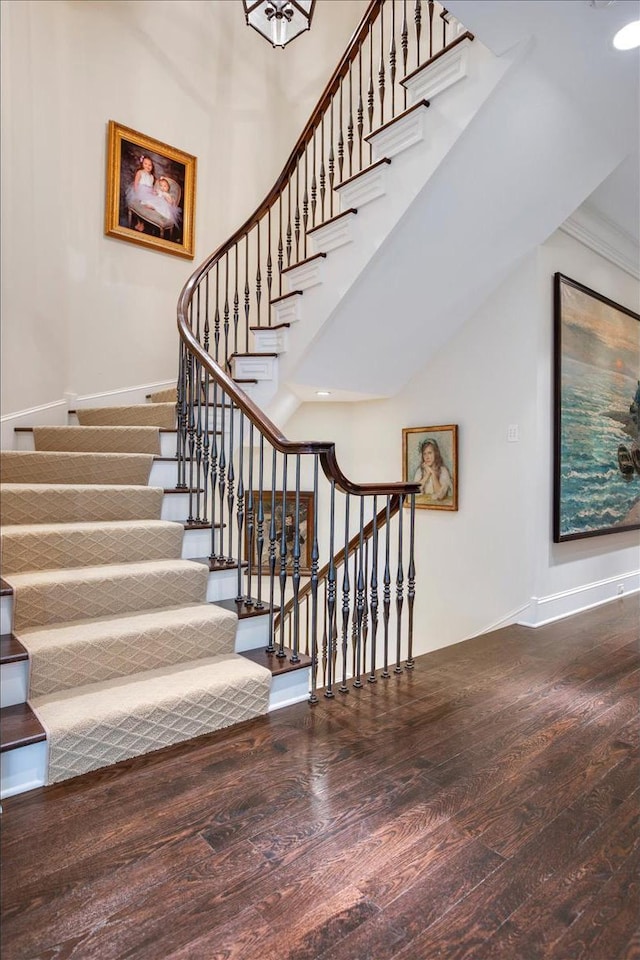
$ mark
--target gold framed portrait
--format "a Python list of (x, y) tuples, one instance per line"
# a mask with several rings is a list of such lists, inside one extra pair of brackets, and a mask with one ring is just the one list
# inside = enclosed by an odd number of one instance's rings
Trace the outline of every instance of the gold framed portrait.
[(196, 163), (195, 157), (178, 149), (110, 120), (108, 126), (105, 226), (106, 235), (189, 259), (194, 258)]
[(454, 511), (458, 511), (458, 425), (443, 425), (411, 428), (403, 428), (403, 482), (418, 482), (421, 488), (415, 499), (416, 508)]

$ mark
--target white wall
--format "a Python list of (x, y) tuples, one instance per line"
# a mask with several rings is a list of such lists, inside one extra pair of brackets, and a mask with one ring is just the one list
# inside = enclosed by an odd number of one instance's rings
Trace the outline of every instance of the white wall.
[[(229, 0), (2, 0), (2, 409), (4, 414), (60, 400), (66, 393), (84, 395), (173, 379), (176, 369), (175, 305), (179, 291), (194, 268), (250, 214), (274, 182), (367, 5), (365, 0), (319, 0), (312, 29), (284, 50), (275, 50), (244, 23), (241, 3)], [(195, 262), (104, 237), (106, 126), (109, 118), (198, 156)]]
[[(640, 562), (637, 534), (627, 533), (553, 545), (551, 527), (552, 489), (552, 276), (558, 270), (637, 310), (638, 282), (569, 236), (558, 232), (519, 265), (470, 320), (403, 391), (391, 400), (354, 404), (304, 404), (286, 426), (286, 435), (295, 438), (335, 438), (340, 465), (351, 478), (361, 481), (401, 479), (402, 427), (459, 424), (459, 512), (419, 510), (416, 517), (417, 569), (416, 615), (419, 653), (465, 639), (501, 624), (517, 620), (534, 625), (549, 615), (558, 616), (605, 598), (592, 584), (629, 575), (626, 584), (638, 581)], [(507, 426), (517, 423), (521, 441), (507, 443)], [(367, 363), (365, 343), (356, 363)]]

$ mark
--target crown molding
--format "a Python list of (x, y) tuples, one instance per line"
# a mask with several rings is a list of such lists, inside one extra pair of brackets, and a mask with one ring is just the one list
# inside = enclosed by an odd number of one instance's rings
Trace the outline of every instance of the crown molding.
[(610, 220), (585, 202), (559, 228), (628, 273), (636, 279), (640, 280), (640, 247), (633, 238)]

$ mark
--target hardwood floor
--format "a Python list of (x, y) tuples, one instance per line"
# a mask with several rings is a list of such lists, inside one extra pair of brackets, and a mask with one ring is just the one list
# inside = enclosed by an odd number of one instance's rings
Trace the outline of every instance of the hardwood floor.
[(639, 915), (639, 603), (636, 595), (536, 630), (515, 626), (418, 658), (415, 670), (312, 708), (303, 703), (256, 721), (5, 802), (2, 820), (2, 957), (114, 960), (313, 960), (630, 960), (640, 958)]

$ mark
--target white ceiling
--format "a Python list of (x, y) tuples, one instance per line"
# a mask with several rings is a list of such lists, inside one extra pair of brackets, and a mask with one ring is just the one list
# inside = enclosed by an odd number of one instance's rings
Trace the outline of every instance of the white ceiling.
[(587, 0), (451, 0), (447, 5), (454, 15), (496, 53), (502, 53), (518, 42), (528, 38), (535, 44), (535, 56), (543, 67), (545, 75), (571, 96), (579, 110), (589, 116), (613, 138), (624, 141), (626, 158), (585, 202), (640, 244), (640, 50), (617, 52), (610, 43), (615, 32), (631, 20), (640, 18), (640, 2), (636, 0), (618, 0), (604, 7), (596, 7)]

